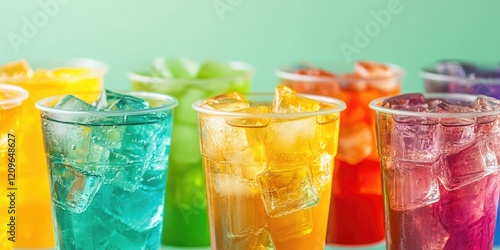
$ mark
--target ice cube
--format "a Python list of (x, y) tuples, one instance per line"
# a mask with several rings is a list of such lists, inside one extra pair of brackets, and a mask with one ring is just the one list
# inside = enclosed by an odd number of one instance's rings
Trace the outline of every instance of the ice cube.
[(435, 163), (421, 163), (402, 161), (388, 161), (389, 166), (386, 173), (385, 180), (388, 192), (390, 205), (393, 210), (401, 211), (410, 210), (428, 205), (439, 201), (440, 196), (439, 187), (436, 174), (435, 173)]
[(243, 237), (230, 237), (224, 239), (224, 249), (230, 249), (241, 250), (245, 249), (266, 250), (274, 250), (275, 248), (274, 244), (271, 237), (269, 230), (265, 227), (253, 233), (248, 234)]
[[(217, 216), (225, 236), (228, 237), (223, 241), (231, 246), (250, 246), (247, 244), (267, 244), (263, 235), (265, 228), (265, 213), (261, 198), (257, 188), (254, 182), (241, 178), (237, 171), (241, 169), (240, 166), (233, 167), (227, 166), (231, 169), (220, 169), (228, 173), (214, 174), (213, 182), (215, 190), (221, 199), (221, 204), (217, 209)], [(236, 248), (227, 248), (231, 250)]]
[(433, 205), (416, 209), (413, 218), (414, 222), (415, 228), (419, 235), (421, 244), (422, 244), (420, 249), (443, 249), (448, 240), (450, 235), (441, 223), (441, 219), (437, 211), (438, 203), (434, 203)]
[(167, 170), (168, 162), (166, 159), (160, 159), (150, 163), (142, 176), (141, 181), (141, 188), (145, 190), (158, 190), (165, 189), (166, 183)]
[[(112, 184), (121, 188), (129, 192), (133, 192), (138, 189), (143, 176), (145, 171), (149, 168), (150, 162), (135, 162), (124, 156), (112, 153), (109, 159), (112, 163), (105, 166), (108, 172), (107, 176), (112, 176), (105, 179), (105, 184)], [(123, 162), (120, 164), (117, 162)]]
[[(420, 120), (405, 123), (393, 122), (392, 135), (386, 135), (391, 137), (391, 149), (384, 149), (384, 144), (379, 146), (390, 155), (387, 156), (392, 156), (405, 161), (430, 162), (435, 161), (439, 156), (439, 142), (437, 124), (426, 121), (422, 123)], [(391, 150), (388, 153), (387, 150)]]
[(284, 113), (307, 112), (318, 111), (320, 108), (320, 104), (319, 102), (297, 94), (296, 92), (289, 88), (285, 86), (277, 86), (276, 89), (274, 98), (273, 103), (272, 111), (275, 113)]
[(473, 120), (466, 118), (442, 118), (441, 121), (441, 125), (438, 130), (439, 139), (441, 143), (441, 152), (448, 152), (457, 148), (458, 147), (462, 147), (472, 142), (476, 137), (475, 129), (476, 127), (475, 123)]
[(474, 223), (484, 216), (484, 208), (486, 193), (485, 179), (478, 182), (470, 184), (458, 189), (450, 191), (443, 187), (441, 189), (441, 200), (440, 205), (438, 208), (440, 218), (443, 225), (450, 234), (454, 234), (468, 228), (472, 224)]
[[(242, 238), (250, 236), (257, 233), (265, 227), (265, 213), (261, 198), (258, 192), (251, 191), (248, 187), (243, 187), (244, 189), (242, 193), (238, 193), (234, 192), (230, 195), (221, 196), (225, 201), (224, 211), (218, 211), (218, 212), (222, 218), (221, 222), (225, 232), (224, 235), (230, 238)], [(248, 182), (242, 181), (230, 175), (225, 176), (232, 179), (226, 179), (226, 181), (237, 182), (239, 186), (246, 185), (250, 185)], [(226, 189), (231, 189), (233, 186), (225, 186)]]
[(84, 134), (83, 141), (76, 145), (74, 149), (68, 156), (68, 160), (84, 162), (86, 161), (99, 163), (84, 167), (84, 170), (106, 177), (106, 183), (113, 183), (121, 186), (128, 191), (133, 191), (138, 188), (140, 181), (145, 170), (152, 164), (158, 162), (153, 157), (164, 162), (170, 148), (170, 141), (168, 136), (164, 136), (172, 129), (169, 125), (168, 118), (166, 123), (158, 123), (136, 126), (130, 125), (126, 127), (122, 126), (95, 126), (91, 128), (85, 128), (90, 131)]
[[(227, 125), (224, 118), (222, 117), (200, 114), (199, 113), (200, 127), (200, 137), (201, 151), (203, 155), (211, 159), (224, 160), (223, 152), (226, 147), (226, 140), (235, 134), (239, 137), (239, 132), (237, 128)], [(233, 145), (228, 145), (229, 147)]]
[[(316, 116), (316, 120), (318, 124), (323, 125), (328, 124), (334, 122), (340, 118), (340, 114), (338, 113), (332, 113), (330, 114), (320, 115)], [(331, 110), (336, 108), (337, 106), (337, 105), (322, 103), (320, 103), (320, 110)]]
[(492, 174), (479, 181), (468, 185), (459, 189), (449, 192), (443, 189), (443, 204), (440, 208), (442, 223), (452, 234), (445, 249), (455, 249), (460, 248), (465, 245), (477, 246), (477, 249), (492, 249), (492, 241), (495, 230), (496, 213), (498, 205), (499, 189), (498, 174)]
[(257, 177), (262, 193), (262, 198), (267, 214), (273, 218), (279, 217), (301, 210), (315, 206), (319, 203), (319, 196), (314, 184), (310, 166), (306, 165), (293, 168), (286, 166), (272, 168), (264, 172)]
[[(159, 224), (155, 227), (144, 231), (137, 231), (110, 215), (97, 210), (94, 212), (99, 213), (94, 216), (99, 218), (102, 220), (93, 225), (93, 230), (85, 231), (85, 235), (94, 234), (94, 241), (89, 243), (82, 241), (82, 246), (88, 246), (83, 249), (91, 249), (100, 246), (98, 248), (115, 250), (120, 249), (127, 250), (142, 249), (140, 250), (153, 249), (160, 249), (160, 241), (159, 243), (161, 228), (161, 224)], [(107, 237), (102, 238), (102, 232), (107, 232)]]
[(196, 78), (203, 79), (219, 78), (234, 77), (247, 74), (246, 73), (246, 71), (238, 69), (237, 69), (226, 63), (222, 63), (211, 61), (207, 61), (202, 63), (197, 74)]
[(465, 147), (443, 155), (441, 158), (441, 163), (439, 164), (438, 175), (444, 187), (448, 190), (454, 190), (463, 186), (479, 180), (484, 177), (497, 171), (498, 171), (498, 163), (496, 155), (489, 145), (489, 139), (486, 137), (480, 137), (474, 142)]
[(327, 152), (322, 152), (320, 156), (319, 164), (315, 164), (311, 166), (311, 169), (315, 186), (317, 191), (320, 192), (326, 186), (331, 183), (332, 175), (333, 175), (334, 161), (334, 156), (330, 154)]
[(282, 121), (276, 120), (272, 122), (265, 128), (267, 130), (263, 134), (265, 137), (264, 142), (269, 160), (271, 164), (275, 163), (280, 164), (286, 163), (295, 164), (298, 162), (313, 162), (318, 160), (321, 143), (317, 135), (319, 131), (320, 126), (325, 126), (317, 124), (315, 117)]
[(129, 192), (115, 185), (108, 184), (101, 187), (101, 194), (107, 198), (100, 200), (102, 208), (109, 214), (134, 230), (140, 232), (156, 227), (163, 221), (163, 208), (165, 189), (149, 189), (147, 190), (140, 188), (133, 192)]
[[(500, 101), (494, 98), (482, 95), (479, 95), (474, 101), (471, 106), (474, 111), (478, 112), (482, 112), (496, 110), (500, 108)], [(497, 120), (497, 115), (484, 115), (486, 116), (481, 116), (477, 117), (477, 122), (480, 127), (483, 124), (490, 124)]]
[[(336, 155), (338, 151), (338, 144), (339, 122), (338, 117), (339, 119), (338, 113), (336, 117), (326, 117), (319, 119), (319, 117), (315, 117), (318, 124), (316, 134), (320, 149), (327, 152), (332, 155)], [(316, 143), (312, 139), (311, 144)]]
[(292, 239), (296, 239), (302, 237), (311, 233), (313, 229), (313, 218), (311, 209), (305, 209), (303, 210), (297, 211), (283, 216), (278, 218), (273, 218), (269, 223), (269, 227), (273, 234), (272, 236), (275, 241), (280, 242), (284, 242)]
[[(461, 147), (470, 143), (475, 139), (475, 126), (476, 118), (459, 117), (461, 118), (441, 118), (441, 125), (439, 130), (439, 134), (442, 143), (441, 147), (443, 152), (447, 152), (458, 147)], [(448, 113), (455, 113), (474, 112), (471, 108), (463, 105), (457, 104), (453, 104), (444, 102), (437, 105), (437, 112)]]
[(52, 162), (50, 163), (51, 167), (49, 168), (51, 177), (52, 188), (52, 198), (55, 203), (65, 209), (75, 213), (81, 213), (85, 211), (92, 201), (95, 195), (99, 190), (103, 181), (103, 177), (83, 174), (64, 164)]
[(495, 218), (483, 217), (475, 223), (469, 225), (467, 229), (465, 229), (460, 232), (451, 235), (443, 249), (445, 250), (466, 249), (493, 249), (493, 243), (494, 227), (495, 223), (494, 222)]
[(466, 113), (475, 111), (470, 107), (463, 104), (465, 103), (457, 103), (457, 104), (447, 102), (450, 100), (445, 100), (437, 105), (437, 110), (435, 110), (439, 113)]
[[(105, 150), (107, 158), (102, 158), (97, 161), (106, 173), (106, 183), (113, 183), (121, 186), (128, 191), (133, 191), (137, 189), (143, 173), (150, 163), (155, 152), (159, 158), (163, 157), (166, 153), (161, 150), (156, 150), (155, 147), (157, 139), (163, 130), (158, 124), (148, 124), (150, 125), (132, 126), (101, 126), (92, 128), (90, 134), (91, 134), (88, 146), (92, 149), (100, 149)], [(163, 147), (168, 150), (170, 147)]]
[[(436, 64), (436, 70), (438, 73), (457, 77), (466, 77), (468, 74), (468, 72), (475, 70), (473, 66), (458, 61), (454, 61), (444, 60), (446, 61), (441, 61)], [(468, 71), (465, 70), (467, 69)]]
[(215, 174), (213, 181), (214, 181), (215, 191), (219, 194), (226, 196), (242, 195), (251, 196), (256, 193), (257, 193), (258, 189), (256, 183), (242, 178), (235, 173), (239, 168), (228, 164), (227, 165), (223, 165), (216, 171), (221, 173), (219, 174)]
[(372, 88), (383, 91), (390, 91), (396, 89), (398, 86), (398, 79), (394, 71), (387, 66), (383, 64), (373, 62), (365, 61), (360, 61), (355, 64), (354, 69), (355, 67), (355, 72), (367, 80), (367, 85)]
[(363, 77), (358, 74), (343, 74), (341, 78), (342, 79), (341, 84), (342, 88), (347, 90), (359, 92), (365, 90), (367, 86), (367, 82), (365, 81)]
[[(88, 165), (92, 167), (98, 167), (94, 164), (88, 164), (91, 163), (99, 163), (107, 161), (110, 153), (107, 149), (95, 144), (91, 143), (91, 135), (92, 129), (85, 126), (73, 124), (62, 124), (49, 121), (45, 121), (42, 126), (47, 135), (49, 135), (45, 141), (45, 145), (47, 150), (55, 155), (60, 155), (70, 162), (73, 163), (86, 163), (83, 165)], [(105, 174), (95, 172), (96, 175), (103, 175)], [(78, 164), (76, 166), (78, 167), (82, 164)]]
[(57, 104), (55, 104), (53, 108), (56, 109), (70, 111), (98, 111), (97, 107), (93, 106), (90, 104), (72, 95), (67, 95), (61, 99)]
[(386, 99), (382, 104), (383, 107), (394, 109), (405, 110), (416, 110), (414, 111), (424, 108), (428, 108), (428, 105), (425, 98), (423, 94), (419, 93), (409, 93), (411, 94), (406, 94), (400, 95)]
[(32, 76), (33, 72), (28, 63), (25, 59), (21, 59), (21, 60), (14, 61), (3, 65), (0, 65), (0, 78), (5, 77), (23, 78)]
[(267, 158), (267, 154), (264, 143), (264, 136), (262, 135), (263, 129), (259, 128), (258, 129), (246, 128), (237, 128), (234, 130), (233, 136), (227, 140), (222, 154), (229, 167), (231, 168), (230, 172), (236, 174), (241, 178), (246, 180), (255, 181), (256, 176), (262, 172), (268, 166)]
[(188, 58), (183, 56), (178, 56), (180, 57), (164, 58), (161, 57), (154, 59), (153, 64), (156, 70), (162, 74), (164, 78), (185, 79), (193, 79), (196, 75), (199, 69), (199, 64)]
[[(226, 121), (229, 125), (237, 127), (253, 128), (257, 128), (264, 127), (268, 125), (270, 120), (269, 118), (259, 117), (226, 117)], [(245, 108), (237, 111), (243, 113), (256, 114), (267, 114), (271, 113), (271, 111), (268, 107), (264, 106), (255, 106), (253, 107)]]
[(107, 111), (133, 110), (137, 110), (149, 108), (149, 103), (146, 101), (142, 99), (133, 96), (120, 94), (107, 90), (106, 91), (106, 98), (108, 106), (104, 109)]
[(108, 106), (107, 95), (106, 96), (107, 91), (103, 90), (105, 91), (102, 91), (98, 98), (96, 102), (91, 105), (98, 107), (97, 108), (100, 110), (104, 109)]
[(244, 109), (249, 107), (249, 103), (248, 102), (243, 95), (237, 92), (230, 92), (232, 93), (223, 94), (212, 98), (206, 99), (202, 105), (202, 106), (209, 107), (216, 110), (225, 111), (232, 111)]
[(339, 139), (338, 151), (337, 158), (352, 165), (355, 165), (372, 153), (373, 138), (372, 133), (372, 129), (365, 123), (358, 123), (350, 126), (344, 127), (340, 130)]
[(388, 77), (393, 76), (395, 72), (392, 70), (386, 65), (379, 63), (368, 61), (358, 61), (354, 66), (354, 71), (363, 77), (372, 78)]
[(474, 101), (472, 104), (472, 109), (473, 109), (477, 112), (482, 112), (487, 111), (496, 110), (500, 108), (500, 101), (492, 97), (487, 96), (483, 95), (479, 95)]

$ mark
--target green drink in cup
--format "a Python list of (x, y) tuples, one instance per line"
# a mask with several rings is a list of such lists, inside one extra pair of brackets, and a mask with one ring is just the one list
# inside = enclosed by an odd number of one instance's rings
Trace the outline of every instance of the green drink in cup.
[(179, 105), (175, 110), (174, 125), (172, 137), (172, 148), (169, 163), (167, 186), (165, 205), (162, 243), (167, 245), (182, 246), (210, 246), (210, 238), (204, 177), (199, 142), (197, 116), (196, 111), (192, 110), (191, 105), (196, 101), (228, 92), (236, 91), (243, 93), (249, 93), (253, 68), (244, 62), (221, 62), (207, 61), (200, 64), (184, 57), (176, 57), (174, 58), (158, 58), (153, 61), (153, 66), (146, 70), (129, 73), (128, 77), (132, 82), (132, 88), (137, 91), (147, 91), (171, 95), (179, 100)]

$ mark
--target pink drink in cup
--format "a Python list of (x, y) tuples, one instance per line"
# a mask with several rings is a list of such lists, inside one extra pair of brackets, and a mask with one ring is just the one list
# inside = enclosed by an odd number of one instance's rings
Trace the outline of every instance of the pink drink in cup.
[(380, 98), (370, 102), (370, 107), (376, 111), (378, 148), (381, 158), (384, 193), (387, 249), (492, 249), (499, 194), (499, 190), (500, 126), (498, 119), (500, 112), (500, 101), (490, 97), (459, 94), (408, 94), (387, 98)]

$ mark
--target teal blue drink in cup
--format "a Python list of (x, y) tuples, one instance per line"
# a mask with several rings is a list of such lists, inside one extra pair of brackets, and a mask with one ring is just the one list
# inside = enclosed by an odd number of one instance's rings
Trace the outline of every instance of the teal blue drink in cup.
[(79, 95), (56, 96), (40, 100), (36, 105), (41, 111), (42, 130), (49, 171), (56, 243), (57, 249), (160, 249), (166, 179), (173, 118), (173, 109), (177, 104), (177, 99), (165, 95), (143, 92), (133, 92), (122, 94), (107, 91), (103, 93), (91, 93)]

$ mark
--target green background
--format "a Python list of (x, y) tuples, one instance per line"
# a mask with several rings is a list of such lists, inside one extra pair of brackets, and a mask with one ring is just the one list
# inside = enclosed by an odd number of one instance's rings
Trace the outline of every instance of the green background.
[[(0, 64), (21, 58), (34, 59), (45, 59), (67, 57), (87, 57), (102, 60), (108, 64), (109, 70), (104, 83), (110, 89), (129, 89), (130, 84), (125, 75), (127, 71), (150, 63), (153, 58), (160, 56), (186, 55), (195, 59), (240, 60), (248, 62), (255, 67), (256, 72), (253, 91), (271, 91), (278, 81), (273, 73), (281, 66), (301, 60), (315, 61), (352, 62), (361, 59), (397, 63), (408, 71), (403, 86), (403, 92), (423, 91), (423, 82), (419, 76), (420, 68), (441, 59), (458, 59), (482, 62), (500, 62), (500, 30), (500, 1), (494, 0), (335, 0), (153, 0), (146, 1), (114, 0), (0, 0)], [(367, 28), (371, 32), (361, 45), (355, 43), (358, 28), (365, 34)], [(390, 9), (388, 5), (396, 6), (397, 13), (393, 13), (382, 22), (375, 18)], [(351, 55), (343, 53), (341, 47), (349, 44), (355, 48)]]
[[(317, 0), (158, 0), (142, 1), (120, 0), (99, 1), (95, 0), (0, 0), (0, 63), (21, 58), (35, 59), (61, 57), (89, 57), (105, 61), (110, 68), (106, 78), (106, 87), (116, 89), (127, 89), (131, 86), (124, 74), (129, 70), (148, 63), (156, 56), (186, 55), (198, 59), (242, 60), (254, 65), (256, 72), (253, 90), (258, 91), (271, 90), (278, 82), (273, 72), (280, 66), (301, 60), (343, 62), (365, 59), (396, 63), (407, 69), (407, 76), (404, 81), (403, 91), (422, 91), (424, 87), (418, 73), (421, 68), (440, 59), (459, 59), (475, 61), (498, 62), (500, 41), (498, 25), (500, 21), (500, 1), (490, 0), (367, 0), (363, 1)], [(345, 56), (341, 49), (343, 43), (355, 46), (356, 28), (363, 30), (368, 26), (373, 28), (371, 36), (349, 56)], [(372, 25), (377, 19), (371, 14), (387, 10), (391, 1), (398, 6), (399, 12), (392, 15), (387, 23)], [(36, 29), (23, 35), (27, 22), (33, 24)], [(217, 11), (214, 4), (227, 8), (225, 12)]]

